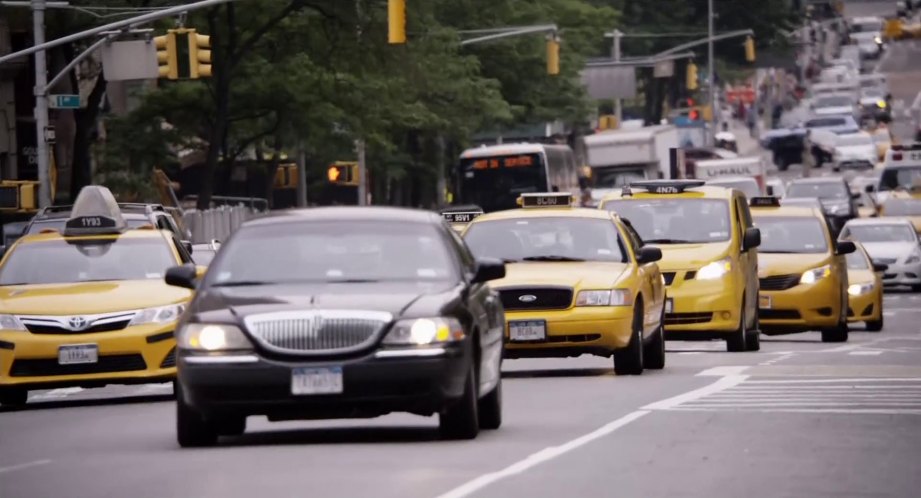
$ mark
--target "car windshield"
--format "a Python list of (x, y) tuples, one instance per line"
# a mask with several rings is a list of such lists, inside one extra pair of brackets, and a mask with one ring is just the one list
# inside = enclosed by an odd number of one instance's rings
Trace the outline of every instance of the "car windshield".
[(884, 93), (880, 89), (876, 88), (867, 88), (862, 91), (862, 96), (865, 98), (884, 98)]
[(868, 135), (856, 134), (854, 135), (838, 135), (836, 146), (874, 146), (873, 139)]
[(826, 229), (820, 220), (814, 217), (781, 217), (755, 216), (754, 225), (760, 229), (762, 242), (758, 249), (759, 253), (824, 253), (828, 251), (828, 246), (826, 236)]
[(806, 128), (822, 128), (843, 126), (847, 124), (846, 119), (842, 118), (821, 118), (809, 120), (806, 124)]
[(893, 199), (885, 202), (882, 209), (882, 213), (886, 216), (921, 216), (921, 200), (911, 199)]
[(883, 170), (880, 181), (879, 191), (887, 191), (901, 189), (912, 191), (921, 190), (921, 166), (914, 166), (910, 167), (888, 168)]
[(178, 264), (167, 242), (160, 237), (140, 238), (121, 237), (115, 240), (82, 239), (70, 240), (57, 240), (22, 243), (14, 248), (0, 271), (0, 285), (41, 284), (157, 279), (162, 279), (166, 269)]
[[(51, 219), (37, 220), (29, 225), (26, 235), (39, 233), (44, 230), (55, 230), (63, 233), (67, 218), (55, 218)], [(150, 220), (145, 217), (124, 216), (125, 222), (129, 228), (137, 228), (143, 226), (152, 224)]]
[(860, 249), (854, 252), (846, 255), (846, 261), (848, 269), (857, 270), (865, 270), (870, 269), (870, 264), (866, 256)]
[(852, 101), (850, 97), (846, 96), (828, 96), (817, 99), (816, 103), (816, 107), (837, 107), (848, 106), (852, 105)]
[(727, 188), (739, 190), (745, 194), (747, 198), (757, 197), (761, 195), (761, 190), (757, 182), (753, 179), (736, 179), (732, 180), (712, 180), (707, 182), (709, 185), (720, 186)]
[(524, 218), (487, 221), (472, 224), (463, 237), (475, 256), (501, 259), (508, 262), (519, 261), (598, 261), (621, 262), (626, 261), (617, 229), (611, 220), (563, 217)]
[(794, 182), (789, 187), (787, 193), (788, 197), (831, 199), (843, 199), (848, 197), (848, 189), (841, 183), (818, 183)]
[(732, 226), (729, 215), (729, 200), (705, 199), (643, 198), (635, 199), (607, 201), (604, 205), (605, 209), (612, 211), (629, 220), (644, 241), (659, 244), (710, 243), (730, 240)]
[(881, 224), (852, 225), (846, 228), (842, 234), (842, 238), (850, 237), (863, 243), (884, 242), (912, 242), (917, 240), (917, 236), (913, 228), (907, 225), (899, 224)]
[(206, 284), (216, 286), (253, 285), (276, 283), (411, 281), (441, 281), (457, 279), (455, 264), (449, 251), (447, 239), (434, 224), (358, 221), (306, 221), (302, 222), (245, 226), (239, 230), (229, 242), (221, 247), (220, 252), (210, 266)]

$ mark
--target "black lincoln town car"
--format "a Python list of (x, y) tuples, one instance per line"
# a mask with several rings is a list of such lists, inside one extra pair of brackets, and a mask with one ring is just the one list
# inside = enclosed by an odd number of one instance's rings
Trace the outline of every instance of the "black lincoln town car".
[(171, 268), (166, 275), (167, 284), (196, 289), (196, 295), (178, 326), (177, 437), (181, 447), (216, 444), (218, 436), (243, 434), (248, 415), (265, 415), (271, 420), (375, 417), (396, 411), (425, 415), (439, 414), (439, 431), (446, 438), (473, 439), (480, 429), (497, 429), (501, 423), (501, 365), (504, 315), (500, 300), (485, 282), (505, 276), (502, 261), (474, 259), (465, 245), (438, 214), (414, 210), (351, 207), (289, 211), (245, 223), (224, 246), (203, 277), (203, 269), (187, 266)]

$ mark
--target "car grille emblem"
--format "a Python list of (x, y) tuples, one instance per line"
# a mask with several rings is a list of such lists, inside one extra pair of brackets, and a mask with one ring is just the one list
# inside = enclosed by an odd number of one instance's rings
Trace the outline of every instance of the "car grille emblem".
[(81, 331), (87, 328), (88, 324), (87, 319), (81, 316), (77, 316), (69, 318), (68, 323), (71, 329), (75, 331)]
[(532, 303), (536, 301), (537, 297), (534, 295), (528, 294), (523, 295), (519, 296), (518, 300), (521, 302), (526, 303)]

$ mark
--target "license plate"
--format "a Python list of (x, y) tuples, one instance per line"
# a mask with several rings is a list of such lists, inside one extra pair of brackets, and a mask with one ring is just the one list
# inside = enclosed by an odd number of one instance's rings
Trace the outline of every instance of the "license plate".
[(78, 344), (76, 345), (67, 345), (59, 347), (58, 358), (59, 365), (83, 364), (93, 364), (98, 362), (98, 346), (95, 344)]
[(667, 298), (665, 304), (665, 314), (669, 314), (673, 313), (673, 309), (674, 307), (672, 298)]
[(339, 394), (343, 392), (343, 371), (341, 367), (332, 367), (328, 368), (297, 368), (293, 369), (292, 373), (291, 394), (298, 395)]
[(772, 309), (772, 300), (771, 296), (765, 295), (759, 295), (759, 309)]
[(541, 341), (546, 339), (546, 322), (542, 320), (533, 320), (529, 321), (509, 321), (509, 330), (510, 340), (515, 342), (524, 341)]

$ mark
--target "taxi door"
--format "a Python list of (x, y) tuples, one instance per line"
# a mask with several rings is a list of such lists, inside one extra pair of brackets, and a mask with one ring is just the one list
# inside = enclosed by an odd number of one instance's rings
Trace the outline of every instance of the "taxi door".
[[(637, 271), (640, 281), (640, 292), (646, 304), (644, 312), (644, 334), (648, 335), (655, 331), (664, 317), (665, 289), (660, 270), (657, 264), (653, 262), (637, 266)], [(628, 243), (635, 258), (643, 244), (639, 235), (628, 222), (622, 219), (623, 223), (624, 240)]]
[(758, 314), (758, 296), (759, 290), (757, 248), (753, 248), (746, 251), (741, 251), (745, 231), (753, 226), (753, 221), (747, 201), (743, 195), (737, 193), (733, 196), (735, 207), (734, 223), (736, 227), (734, 231), (737, 238), (740, 252), (739, 257), (739, 264), (743, 274), (745, 291), (745, 301), (746, 314), (753, 322), (744, 325), (749, 328), (753, 323)]

